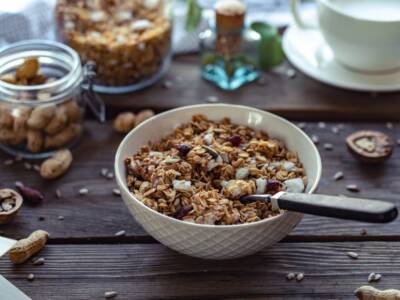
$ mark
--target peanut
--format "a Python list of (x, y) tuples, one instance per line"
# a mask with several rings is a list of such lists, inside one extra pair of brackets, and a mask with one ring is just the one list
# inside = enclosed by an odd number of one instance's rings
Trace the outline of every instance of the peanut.
[(5, 82), (8, 83), (13, 84), (17, 84), (17, 81), (14, 75), (14, 74), (9, 73), (7, 74), (6, 74), (0, 77), (0, 80)]
[(14, 119), (11, 113), (11, 109), (9, 106), (5, 105), (0, 105), (0, 126), (7, 127), (11, 127), (13, 124)]
[(36, 230), (28, 237), (24, 239), (19, 240), (9, 251), (9, 257), (11, 261), (15, 264), (20, 264), (26, 261), (31, 257), (42, 249), (43, 249), (47, 241), (49, 236), (48, 232), (41, 230)]
[(0, 142), (1, 142), (5, 143), (10, 144), (13, 139), (14, 133), (12, 129), (7, 128), (3, 127), (4, 128), (0, 128)]
[(46, 127), (48, 125), (52, 118), (55, 112), (55, 106), (53, 105), (42, 105), (34, 108), (28, 120), (27, 121), (27, 125), (32, 129), (42, 129)]
[(29, 129), (28, 128), (27, 135), (27, 149), (30, 151), (34, 153), (40, 152), (43, 148), (44, 142), (44, 137), (43, 132), (39, 130)]
[(148, 119), (154, 116), (154, 111), (147, 109), (148, 110), (143, 110), (139, 112), (136, 116), (136, 119), (135, 126), (139, 125), (139, 124)]
[(363, 286), (355, 290), (355, 294), (358, 299), (363, 300), (395, 300), (400, 299), (400, 290), (391, 289), (385, 290), (379, 290), (371, 286)]
[(64, 110), (69, 122), (72, 123), (76, 123), (80, 121), (82, 116), (82, 114), (79, 106), (76, 101), (72, 100), (69, 101), (64, 103), (63, 103), (60, 105)]
[(25, 129), (25, 125), (27, 121), (29, 118), (32, 108), (31, 108), (27, 106), (17, 106), (13, 111), (14, 118), (13, 127), (14, 131), (17, 132), (18, 132)]
[(27, 79), (25, 80), (33, 79), (38, 72), (39, 68), (39, 62), (37, 58), (27, 58), (16, 70), (16, 78), (19, 80)]
[(67, 171), (71, 164), (73, 159), (71, 152), (67, 149), (63, 150), (61, 150), (56, 152), (52, 157), (48, 159), (43, 162), (40, 168), (40, 174), (43, 178), (48, 179), (53, 179), (58, 177), (65, 173)]
[(45, 128), (45, 132), (51, 135), (55, 134), (59, 132), (63, 129), (64, 129), (67, 124), (67, 116), (63, 108), (59, 106), (59, 107), (56, 108), (55, 113), (53, 117), (49, 123)]
[(82, 130), (82, 126), (79, 124), (74, 123), (69, 125), (68, 126), (58, 133), (54, 135), (50, 135), (46, 136), (45, 141), (45, 147), (46, 149), (51, 148), (58, 148), (67, 144), (72, 141), (79, 136)]
[(115, 118), (114, 123), (114, 128), (117, 132), (122, 133), (126, 133), (128, 132), (135, 127), (136, 118), (134, 113), (130, 112), (124, 112), (122, 113), (121, 113)]

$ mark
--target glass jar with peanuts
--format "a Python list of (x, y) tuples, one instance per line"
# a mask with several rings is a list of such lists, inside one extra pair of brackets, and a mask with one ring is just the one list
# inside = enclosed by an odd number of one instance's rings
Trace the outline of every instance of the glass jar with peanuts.
[(96, 63), (97, 73), (96, 82), (94, 87), (95, 91), (109, 93), (124, 93), (141, 89), (154, 83), (162, 77), (168, 68), (171, 60), (171, 32), (172, 28), (170, 12), (170, 0), (108, 0), (104, 1), (94, 0), (57, 0), (56, 17), (59, 38), (76, 50), (79, 54), (83, 63), (90, 60)]
[(0, 51), (0, 149), (12, 155), (30, 159), (49, 157), (56, 150), (73, 146), (79, 139), (83, 131), (84, 111), (87, 103), (98, 118), (103, 121), (105, 117), (105, 109), (101, 99), (96, 96), (92, 90), (92, 82), (95, 75), (93, 65), (89, 63), (82, 68), (78, 54), (73, 49), (60, 43), (49, 41), (30, 40), (10, 45)]

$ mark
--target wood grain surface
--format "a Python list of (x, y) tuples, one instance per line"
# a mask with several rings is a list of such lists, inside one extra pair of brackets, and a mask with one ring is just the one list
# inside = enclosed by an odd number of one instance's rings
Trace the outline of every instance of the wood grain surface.
[[(118, 95), (102, 95), (110, 111), (121, 110), (128, 108), (135, 110), (143, 108), (152, 107), (158, 110), (164, 110), (186, 105), (206, 103), (209, 96), (215, 96), (222, 102), (248, 105), (268, 110), (290, 118), (314, 120), (354, 120), (377, 121), (400, 120), (400, 93), (380, 93), (356, 92), (335, 88), (314, 80), (298, 71), (293, 79), (286, 76), (286, 69), (291, 68), (287, 64), (274, 71), (264, 73), (265, 84), (252, 83), (232, 92), (225, 92), (208, 83), (201, 78), (198, 63), (198, 57), (194, 55), (176, 56), (172, 65), (164, 80), (144, 90), (130, 94)], [(172, 83), (171, 88), (165, 88), (165, 81)]]
[[(371, 285), (381, 289), (399, 288), (400, 276), (400, 243), (368, 242), (353, 242), (333, 243), (282, 243), (249, 257), (224, 261), (207, 261), (178, 254), (159, 244), (146, 244), (110, 245), (106, 244), (90, 245), (51, 245), (39, 254), (47, 260), (43, 266), (34, 266), (30, 263), (15, 267), (5, 258), (0, 259), (0, 273), (34, 299), (69, 300), (104, 299), (104, 292), (113, 290), (119, 293), (117, 300), (148, 299), (354, 299), (353, 291), (360, 286), (368, 284), (367, 278), (372, 271), (382, 275), (382, 280)], [(305, 276), (301, 283), (294, 280), (288, 281), (285, 275), (290, 272), (302, 272)], [(346, 255), (347, 250), (359, 253), (359, 259), (353, 260)], [(25, 278), (32, 272), (35, 276), (35, 280), (29, 283)]]
[[(1, 166), (0, 181), (2, 186), (12, 187), (15, 181), (21, 181), (25, 184), (45, 192), (46, 198), (42, 205), (34, 206), (25, 205), (16, 219), (10, 224), (0, 226), (3, 235), (15, 238), (21, 238), (34, 229), (40, 228), (50, 231), (52, 239), (70, 240), (79, 239), (99, 241), (106, 237), (109, 241), (148, 241), (152, 240), (131, 217), (121, 199), (111, 192), (116, 186), (115, 182), (100, 176), (100, 170), (105, 167), (112, 171), (114, 155), (122, 136), (114, 133), (109, 123), (101, 125), (93, 121), (87, 121), (85, 138), (73, 149), (74, 160), (71, 170), (62, 178), (52, 181), (45, 181), (34, 171), (25, 170), (22, 162), (9, 166)], [(343, 123), (344, 129), (337, 135), (330, 130), (338, 123), (326, 123), (324, 130), (319, 127), (317, 122), (306, 124), (305, 130), (309, 135), (317, 134), (320, 140), (319, 147), (323, 162), (323, 173), (318, 192), (334, 195), (340, 194), (388, 200), (400, 205), (400, 149), (395, 149), (393, 156), (383, 165), (364, 165), (355, 160), (347, 150), (344, 141), (346, 136), (355, 130), (366, 129), (377, 129), (388, 133), (395, 140), (400, 134), (397, 123), (392, 130), (387, 129), (385, 123)], [(311, 216), (306, 216), (303, 220), (287, 239), (297, 241), (367, 239), (400, 240), (400, 220), (390, 224), (378, 225)], [(346, 190), (346, 184), (358, 184), (360, 193), (351, 193)], [(338, 171), (344, 171), (344, 180), (334, 181), (332, 176)], [(81, 187), (89, 188), (89, 193), (83, 197), (77, 193)], [(121, 230), (126, 230), (126, 237), (115, 238), (114, 234)], [(333, 143), (333, 151), (324, 150), (323, 143)], [(63, 197), (59, 200), (55, 197), (55, 189), (61, 189)], [(367, 229), (368, 237), (360, 236), (361, 229)], [(0, 160), (7, 160), (7, 156), (0, 154)], [(46, 217), (43, 222), (38, 219), (42, 216)], [(58, 216), (63, 216), (65, 220), (58, 220)]]

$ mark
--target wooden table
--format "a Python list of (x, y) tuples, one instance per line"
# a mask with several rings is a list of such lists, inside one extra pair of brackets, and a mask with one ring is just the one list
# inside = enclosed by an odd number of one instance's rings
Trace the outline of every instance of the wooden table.
[[(400, 288), (400, 220), (384, 225), (375, 225), (310, 216), (306, 216), (296, 229), (280, 243), (253, 256), (229, 261), (207, 261), (184, 256), (166, 248), (147, 235), (129, 214), (121, 199), (111, 193), (116, 183), (99, 175), (102, 168), (112, 169), (114, 153), (122, 137), (112, 131), (110, 123), (101, 125), (94, 121), (86, 121), (86, 138), (73, 150), (74, 160), (72, 169), (58, 181), (43, 181), (34, 171), (25, 170), (23, 162), (1, 167), (0, 180), (2, 186), (12, 187), (16, 180), (44, 191), (46, 198), (42, 204), (37, 206), (24, 205), (19, 215), (12, 223), (0, 227), (3, 235), (12, 238), (22, 238), (38, 228), (50, 231), (49, 245), (39, 254), (47, 260), (43, 266), (33, 266), (30, 262), (14, 267), (5, 256), (0, 261), (0, 273), (34, 299), (104, 299), (104, 292), (112, 290), (119, 292), (116, 299), (352, 299), (354, 289), (368, 283), (367, 279), (370, 272), (383, 274), (382, 279), (373, 285), (379, 288)], [(204, 103), (207, 96), (215, 96), (227, 102), (253, 105), (270, 110), (299, 121), (307, 120), (305, 132), (318, 135), (320, 142), (319, 146), (323, 161), (323, 175), (318, 192), (330, 194), (352, 194), (345, 189), (346, 184), (357, 184), (360, 188), (359, 196), (385, 199), (400, 205), (400, 153), (397, 149), (391, 159), (382, 165), (370, 166), (358, 163), (347, 151), (344, 142), (345, 137), (353, 131), (361, 129), (377, 129), (387, 133), (396, 140), (400, 133), (397, 123), (389, 130), (385, 121), (398, 119), (400, 106), (397, 102), (398, 94), (371, 96), (367, 93), (356, 93), (332, 88), (311, 80), (299, 73), (292, 80), (280, 73), (266, 74), (267, 85), (254, 84), (232, 93), (224, 93), (201, 81), (193, 56), (178, 57), (166, 78), (172, 82), (172, 88), (166, 90), (161, 83), (133, 95), (105, 97), (111, 117), (119, 110), (153, 107), (158, 111), (187, 104)], [(285, 276), (288, 272), (302, 272), (306, 275), (302, 282), (288, 281)], [(344, 180), (334, 181), (332, 177), (338, 171), (344, 171)], [(360, 257), (355, 260), (346, 255), (346, 251), (356, 251)], [(330, 129), (342, 123), (344, 127), (337, 135)], [(322, 146), (326, 142), (333, 143), (333, 151), (326, 151)], [(84, 196), (78, 195), (78, 190), (86, 186), (90, 192)], [(335, 122), (326, 122), (325, 128), (318, 127), (318, 121), (335, 119)], [(56, 189), (62, 190), (62, 199), (55, 198)], [(26, 279), (29, 273), (35, 274), (35, 280), (30, 282)], [(126, 230), (126, 236), (114, 236), (120, 230)], [(5, 160), (8, 156), (1, 154), (0, 159)]]

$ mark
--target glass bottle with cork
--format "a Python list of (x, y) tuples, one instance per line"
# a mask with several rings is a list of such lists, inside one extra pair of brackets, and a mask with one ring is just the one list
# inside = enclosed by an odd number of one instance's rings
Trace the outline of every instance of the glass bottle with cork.
[(200, 33), (201, 69), (202, 77), (224, 90), (234, 90), (245, 84), (253, 81), (259, 77), (261, 72), (259, 66), (257, 46), (261, 38), (259, 34), (250, 28), (245, 26), (245, 18), (246, 8), (244, 4), (238, 0), (220, 0), (215, 5), (215, 27), (211, 23), (208, 28)]

